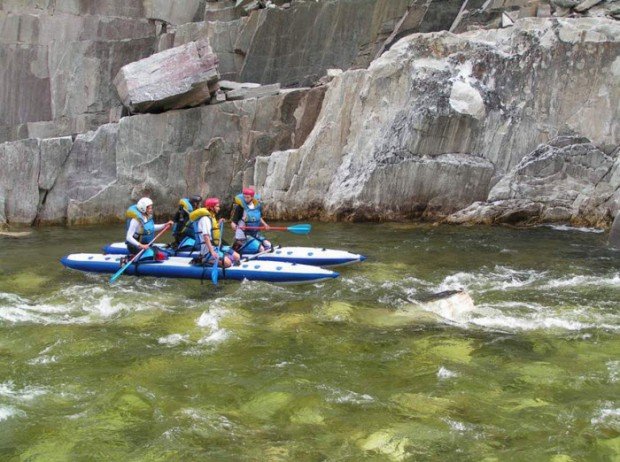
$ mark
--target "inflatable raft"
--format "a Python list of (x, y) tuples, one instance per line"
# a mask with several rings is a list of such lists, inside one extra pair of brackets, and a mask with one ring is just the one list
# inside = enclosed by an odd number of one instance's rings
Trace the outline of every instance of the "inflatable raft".
[[(276, 246), (272, 252), (262, 253), (256, 257), (256, 261), (275, 261), (293, 263), (316, 266), (339, 266), (364, 261), (367, 257), (345, 251), (321, 248), (305, 247), (284, 247)], [(118, 242), (106, 245), (103, 249), (103, 253), (115, 255), (127, 255), (128, 251), (125, 243)], [(199, 252), (179, 251), (174, 256), (182, 257), (197, 256)], [(161, 250), (173, 252), (166, 244), (156, 244)], [(253, 255), (244, 254), (245, 257)]]
[[(338, 277), (339, 273), (317, 267), (293, 263), (251, 260), (242, 261), (240, 265), (224, 269), (218, 268), (218, 280), (244, 280), (263, 281), (279, 283), (310, 283)], [(188, 257), (170, 257), (165, 261), (145, 261), (130, 265), (123, 273), (128, 275), (177, 278), (210, 279), (212, 269), (211, 265), (204, 266), (191, 264)], [(109, 255), (81, 253), (64, 256), (60, 262), (68, 268), (86, 272), (105, 273), (116, 273), (121, 267), (122, 255)]]

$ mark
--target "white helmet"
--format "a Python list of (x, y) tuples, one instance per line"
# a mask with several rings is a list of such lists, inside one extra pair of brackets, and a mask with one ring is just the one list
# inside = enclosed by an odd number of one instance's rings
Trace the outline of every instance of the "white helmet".
[(137, 203), (137, 209), (142, 213), (146, 213), (148, 207), (152, 205), (153, 205), (153, 201), (150, 198), (146, 197), (142, 197)]

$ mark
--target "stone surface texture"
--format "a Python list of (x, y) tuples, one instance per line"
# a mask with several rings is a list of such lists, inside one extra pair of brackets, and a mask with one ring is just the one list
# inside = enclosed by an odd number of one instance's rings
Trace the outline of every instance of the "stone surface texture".
[(220, 197), (226, 202), (254, 177), (254, 157), (269, 155), (272, 151), (300, 147), (315, 121), (326, 89), (317, 88), (309, 90), (297, 90), (285, 94), (178, 111), (124, 117), (119, 123), (103, 125), (97, 130), (78, 135), (73, 142), (71, 137), (62, 138), (65, 157), (56, 161), (57, 169), (49, 171), (43, 183), (41, 175), (43, 158), (51, 162), (52, 154), (42, 155), (43, 148), (38, 140), (25, 140), (0, 144), (0, 162), (12, 165), (15, 170), (0, 174), (0, 197), (5, 204), (2, 208), (4, 221), (12, 223), (58, 223), (81, 224), (121, 220), (127, 207), (141, 196), (148, 195), (155, 200), (157, 214), (173, 214), (180, 197), (194, 192)]
[[(0, 0), (0, 224), (91, 223), (120, 220), (130, 202), (150, 194), (162, 219), (174, 211), (179, 197), (195, 192), (222, 197), (225, 205), (243, 185), (255, 184), (265, 198), (269, 219), (377, 220), (418, 218), (456, 223), (527, 224), (562, 222), (603, 227), (620, 215), (620, 29), (617, 2), (589, 0), (487, 0), (301, 0), (265, 2), (222, 0)], [(130, 115), (138, 110), (158, 113)], [(118, 75), (118, 93), (112, 79)]]
[[(324, 219), (388, 219), (418, 217), (437, 219), (463, 209), (476, 202), (492, 202), (530, 198), (532, 203), (546, 202), (548, 207), (519, 213), (523, 217), (538, 216), (545, 221), (552, 216), (577, 222), (601, 224), (618, 210), (617, 192), (619, 127), (620, 24), (613, 20), (585, 19), (522, 19), (509, 29), (474, 31), (458, 35), (447, 33), (417, 34), (402, 39), (366, 70), (349, 71), (331, 81), (317, 124), (300, 150), (275, 153), (261, 162), (255, 181), (275, 218), (294, 218), (313, 216)], [(585, 139), (559, 152), (552, 141), (564, 133)], [(529, 168), (528, 157), (541, 156), (535, 164), (542, 171), (513, 191)], [(561, 214), (555, 205), (559, 200), (568, 210)], [(572, 192), (560, 197), (560, 193), (567, 186)], [(552, 174), (555, 181), (539, 179)]]

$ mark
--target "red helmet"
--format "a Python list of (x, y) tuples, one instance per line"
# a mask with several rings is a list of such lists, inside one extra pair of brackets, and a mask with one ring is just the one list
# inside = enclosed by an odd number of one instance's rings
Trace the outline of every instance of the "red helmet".
[(255, 193), (254, 189), (250, 188), (244, 188), (242, 191), (243, 195), (254, 196), (255, 194)]
[(220, 203), (219, 199), (217, 198), (211, 197), (213, 198), (209, 198), (205, 199), (204, 203), (204, 207), (205, 207), (208, 209), (212, 209), (219, 205)]

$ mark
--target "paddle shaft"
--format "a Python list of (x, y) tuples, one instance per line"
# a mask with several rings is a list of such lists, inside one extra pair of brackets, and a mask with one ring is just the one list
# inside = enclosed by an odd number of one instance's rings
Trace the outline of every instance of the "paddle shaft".
[(269, 227), (269, 228), (262, 226), (257, 227), (241, 226), (243, 227), (239, 227), (243, 230), (259, 230), (288, 231), (288, 227)]
[(144, 251), (151, 247), (153, 243), (167, 231), (170, 225), (166, 224), (162, 230), (148, 243), (148, 247), (145, 249), (143, 249), (139, 252), (126, 264), (115, 273), (110, 279), (110, 283), (113, 283), (130, 265), (144, 253)]
[[(212, 269), (211, 278), (215, 286), (218, 282), (219, 272), (218, 267), (220, 258), (219, 254), (222, 244), (223, 232), (224, 230), (223, 221), (219, 225), (220, 232), (218, 245), (215, 250), (217, 255)], [(225, 265), (225, 261), (224, 263), (223, 267)]]
[(249, 230), (286, 231), (296, 234), (302, 234), (304, 235), (309, 233), (311, 229), (311, 224), (298, 224), (286, 227), (281, 227), (273, 226), (275, 227), (257, 226), (241, 226), (240, 229), (245, 230)]
[(265, 254), (275, 252), (273, 251), (281, 247), (280, 245), (279, 245), (255, 254), (251, 254), (246, 257), (241, 258), (243, 262), (246, 262), (255, 259), (260, 256)]

